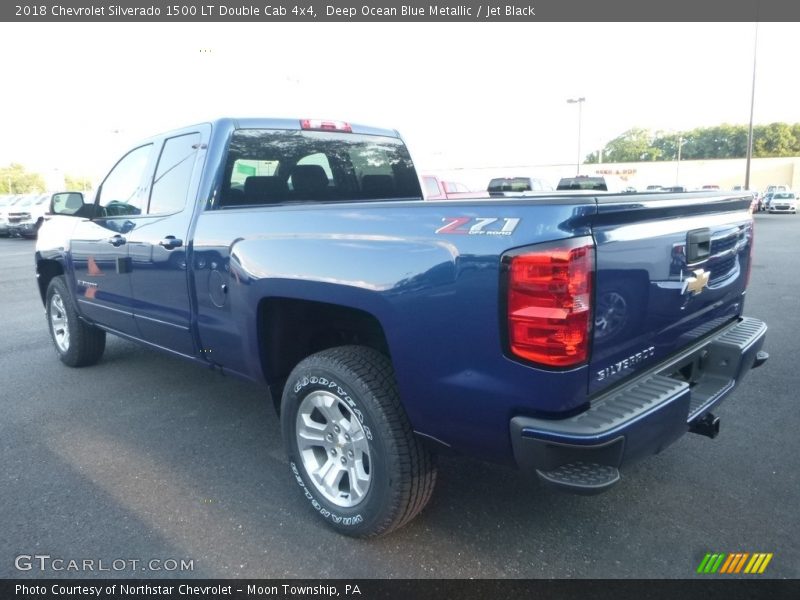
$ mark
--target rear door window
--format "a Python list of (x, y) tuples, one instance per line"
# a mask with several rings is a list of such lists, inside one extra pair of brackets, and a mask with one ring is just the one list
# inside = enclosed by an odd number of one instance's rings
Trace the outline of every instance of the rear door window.
[(199, 133), (192, 133), (172, 138), (165, 141), (158, 163), (151, 190), (149, 209), (149, 214), (170, 214), (182, 211), (186, 203), (187, 196), (201, 137)]

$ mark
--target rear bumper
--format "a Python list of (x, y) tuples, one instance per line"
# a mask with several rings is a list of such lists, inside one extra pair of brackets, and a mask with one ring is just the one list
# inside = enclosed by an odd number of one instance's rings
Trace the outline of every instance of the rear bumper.
[[(511, 419), (510, 426), (512, 445), (516, 462), (522, 469), (535, 471), (546, 481), (580, 493), (597, 493), (613, 485), (620, 478), (613, 476), (614, 471), (625, 464), (659, 452), (677, 440), (728, 396), (751, 368), (763, 364), (765, 357), (756, 358), (764, 342), (767, 327), (763, 322), (750, 318), (742, 318), (632, 381), (622, 385), (594, 400), (587, 411), (567, 419), (551, 420), (519, 416)], [(570, 480), (595, 482), (591, 485), (562, 483)], [(548, 475), (558, 473), (558, 477)]]

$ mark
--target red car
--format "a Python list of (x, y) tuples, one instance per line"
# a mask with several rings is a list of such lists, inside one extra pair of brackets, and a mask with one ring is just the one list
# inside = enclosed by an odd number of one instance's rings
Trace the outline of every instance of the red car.
[(425, 200), (439, 200), (465, 198), (477, 198), (486, 197), (486, 193), (470, 191), (467, 186), (459, 182), (445, 181), (434, 175), (426, 175), (420, 177)]

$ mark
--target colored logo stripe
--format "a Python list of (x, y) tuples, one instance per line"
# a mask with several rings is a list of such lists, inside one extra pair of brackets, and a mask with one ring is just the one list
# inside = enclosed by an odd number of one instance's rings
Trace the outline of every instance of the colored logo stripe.
[(697, 573), (716, 573), (726, 555), (724, 554), (716, 554), (707, 553), (697, 570)]
[(750, 553), (707, 553), (695, 571), (699, 574), (737, 574), (741, 573), (744, 567), (744, 574), (762, 574), (773, 557), (773, 553), (755, 553), (751, 555)]
[(749, 555), (748, 553), (730, 553), (728, 559), (720, 572), (729, 574), (738, 573)]
[(756, 573), (760, 574), (763, 573), (773, 556), (772, 552), (767, 554), (754, 554), (753, 557), (748, 565), (745, 569), (745, 573)]

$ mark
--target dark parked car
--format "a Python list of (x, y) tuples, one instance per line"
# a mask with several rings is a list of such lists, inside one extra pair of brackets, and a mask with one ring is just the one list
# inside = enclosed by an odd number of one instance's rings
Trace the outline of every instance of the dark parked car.
[(495, 178), (491, 179), (487, 187), (490, 196), (503, 196), (526, 195), (527, 192), (533, 192), (552, 191), (552, 186), (548, 184), (542, 179), (535, 177), (511, 177)]
[(608, 191), (608, 187), (604, 177), (576, 176), (577, 177), (562, 178), (557, 185), (557, 190), (585, 190)]

